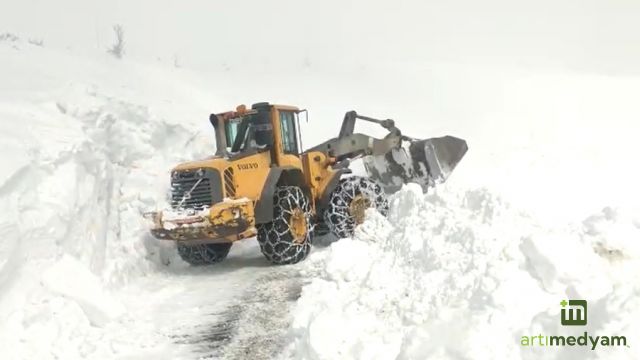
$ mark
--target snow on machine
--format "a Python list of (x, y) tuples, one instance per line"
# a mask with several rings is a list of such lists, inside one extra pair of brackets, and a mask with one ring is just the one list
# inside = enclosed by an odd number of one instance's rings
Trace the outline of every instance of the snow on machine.
[[(303, 260), (309, 253), (314, 235), (332, 233), (339, 238), (351, 236), (356, 226), (363, 222), (366, 208), (374, 208), (384, 215), (388, 210), (386, 194), (399, 190), (403, 183), (417, 182), (424, 190), (445, 180), (467, 151), (466, 141), (450, 136), (420, 140), (403, 135), (392, 119), (381, 120), (359, 115), (354, 111), (347, 112), (338, 136), (305, 151), (301, 151), (299, 114), (305, 111), (292, 106), (256, 103), (249, 110), (242, 104), (233, 111), (210, 115), (210, 121), (215, 130), (217, 151), (212, 158), (179, 164), (171, 172), (171, 209), (146, 214), (152, 221), (151, 233), (158, 239), (177, 241), (179, 255), (192, 265), (216, 263), (225, 258), (233, 242), (256, 236), (262, 252), (274, 264), (292, 264)], [(376, 123), (389, 131), (382, 139), (354, 132), (356, 119)], [(349, 168), (350, 161), (362, 157), (367, 176), (354, 176)]]

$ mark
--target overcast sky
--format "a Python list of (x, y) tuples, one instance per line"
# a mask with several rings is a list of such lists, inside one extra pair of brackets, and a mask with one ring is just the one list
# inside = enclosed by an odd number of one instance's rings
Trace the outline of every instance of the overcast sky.
[[(109, 1), (64, 0), (0, 0), (0, 32), (12, 32), (25, 39), (43, 39), (47, 49), (68, 49), (61, 54), (85, 63), (76, 53), (90, 52), (86, 65), (125, 67), (118, 91), (151, 91), (142, 98), (157, 97), (149, 111), (161, 118), (173, 113), (172, 105), (184, 98), (161, 98), (163, 91), (154, 94), (155, 83), (127, 87), (131, 70), (172, 80), (198, 109), (178, 116), (196, 116), (205, 136), (214, 141), (207, 115), (258, 101), (297, 105), (309, 109), (309, 122), (302, 125), (304, 145), (311, 146), (338, 134), (339, 122), (347, 109), (380, 118), (394, 118), (405, 134), (421, 138), (451, 134), (468, 140), (470, 150), (457, 172), (459, 181), (491, 183), (502, 189), (512, 189), (508, 198), (526, 197), (532, 187), (545, 196), (537, 198), (545, 212), (549, 198), (580, 204), (580, 199), (608, 198), (608, 191), (594, 192), (589, 182), (571, 183), (577, 172), (590, 179), (608, 178), (617, 188), (621, 182), (638, 183), (629, 171), (623, 176), (612, 176), (632, 162), (640, 106), (636, 98), (640, 90), (640, 1), (636, 0), (493, 0), (401, 1), (276, 0), (266, 1), (125, 0)], [(113, 41), (112, 25), (124, 26), (127, 55), (119, 63), (104, 51)], [(62, 93), (100, 80), (100, 72), (83, 79), (56, 78)], [(179, 59), (180, 69), (173, 68), (174, 55)], [(42, 56), (42, 69), (47, 69), (47, 58)]]
[(411, 0), (389, 1), (337, 1), (274, 0), (270, 1), (217, 1), (121, 0), (107, 1), (65, 0), (59, 1), (37, 0), (12, 1), (0, 0), (0, 32), (14, 32), (26, 37), (43, 38), (47, 44), (81, 50), (107, 47), (112, 40), (111, 25), (118, 23), (125, 27), (128, 53), (132, 56), (151, 57), (169, 60), (176, 56), (183, 66), (201, 69), (229, 66), (248, 66), (269, 69), (292, 64), (321, 67), (327, 64), (363, 65), (380, 63), (417, 62), (502, 64), (528, 67), (569, 69), (577, 71), (624, 75), (640, 73), (640, 0), (549, 0), (527, 1), (501, 0), (476, 1), (472, 0), (426, 1)]

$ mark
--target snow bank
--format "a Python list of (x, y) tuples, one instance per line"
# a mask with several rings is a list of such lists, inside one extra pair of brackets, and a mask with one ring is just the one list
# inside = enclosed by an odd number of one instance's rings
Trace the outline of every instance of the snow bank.
[[(608, 208), (577, 225), (556, 229), (541, 228), (533, 219), (511, 208), (486, 190), (455, 192), (452, 188), (424, 196), (418, 185), (408, 185), (392, 197), (388, 220), (373, 211), (352, 239), (343, 239), (333, 244), (326, 253), (318, 253), (309, 260), (309, 274), (319, 276), (305, 287), (295, 309), (288, 355), (298, 358), (321, 359), (425, 359), (492, 359), (578, 357), (593, 356), (629, 358), (640, 355), (636, 344), (640, 337), (640, 282), (636, 279), (640, 269), (640, 222)], [(590, 324), (585, 328), (592, 333), (626, 335), (632, 341), (631, 348), (608, 348), (593, 352), (570, 348), (534, 349), (520, 347), (520, 336), (563, 333), (559, 322), (560, 300), (577, 298), (589, 300)]]
[[(0, 133), (7, 146), (3, 150), (3, 166), (0, 172), (0, 198), (4, 209), (0, 214), (0, 343), (4, 358), (41, 358), (114, 357), (112, 346), (107, 340), (105, 328), (128, 314), (116, 291), (133, 279), (158, 271), (175, 255), (171, 248), (151, 239), (141, 214), (163, 204), (171, 166), (178, 161), (203, 156), (212, 149), (211, 139), (182, 119), (160, 116), (157, 109), (165, 106), (166, 98), (180, 98), (181, 85), (171, 84), (172, 72), (158, 78), (140, 72), (135, 64), (122, 65), (105, 58), (83, 58), (48, 49), (24, 46), (17, 48), (0, 45), (0, 95)], [(185, 102), (175, 108), (199, 106), (193, 103)], [(145, 91), (156, 86), (156, 90), (145, 96)]]

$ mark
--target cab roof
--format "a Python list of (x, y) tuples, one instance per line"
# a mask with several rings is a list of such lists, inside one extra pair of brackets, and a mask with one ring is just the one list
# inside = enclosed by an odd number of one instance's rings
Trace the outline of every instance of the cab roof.
[(224, 112), (218, 113), (215, 115), (224, 120), (226, 120), (246, 114), (254, 113), (258, 110), (263, 108), (274, 107), (280, 110), (299, 111), (298, 107), (288, 105), (272, 104), (268, 102), (260, 102), (252, 104), (251, 109), (247, 109), (247, 107), (243, 104), (238, 105), (235, 110)]

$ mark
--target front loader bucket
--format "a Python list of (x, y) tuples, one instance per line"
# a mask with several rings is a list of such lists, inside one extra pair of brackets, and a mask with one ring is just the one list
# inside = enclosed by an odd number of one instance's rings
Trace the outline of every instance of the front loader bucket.
[(371, 155), (364, 157), (364, 165), (369, 177), (378, 182), (384, 187), (385, 192), (392, 193), (400, 189), (404, 183), (414, 182), (420, 184), (425, 192), (428, 188), (445, 181), (468, 149), (466, 141), (452, 136), (441, 137), (422, 140), (414, 140), (406, 141), (399, 147), (395, 148), (383, 155)]

